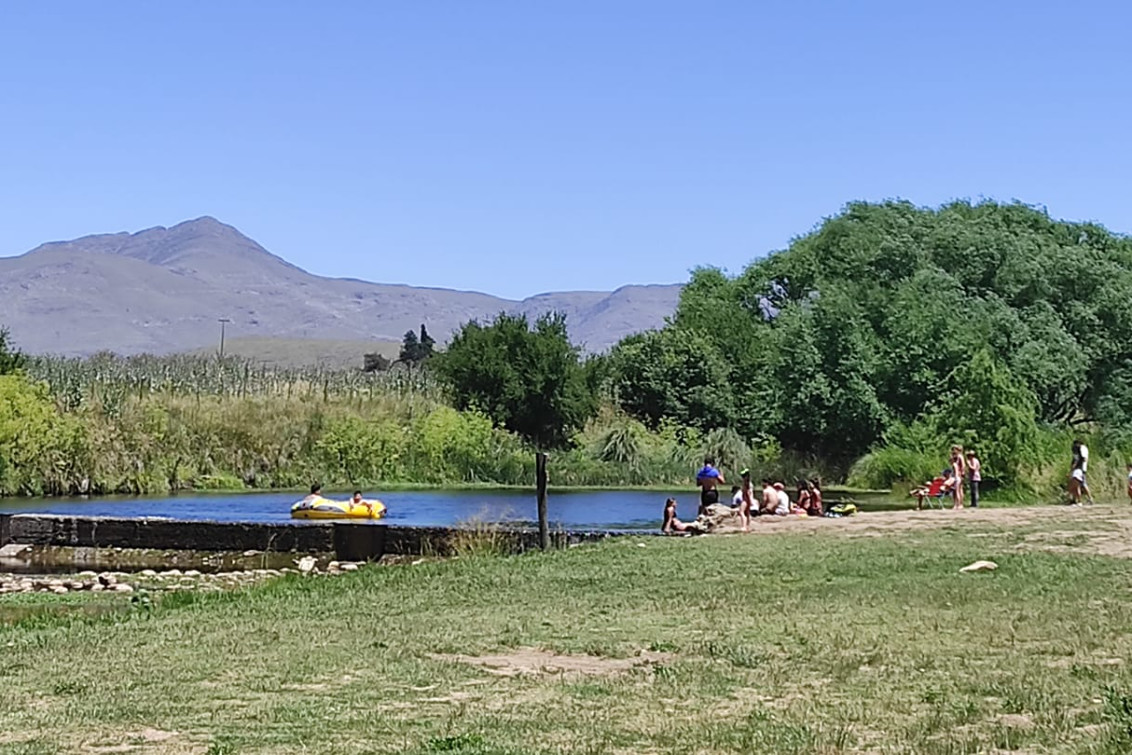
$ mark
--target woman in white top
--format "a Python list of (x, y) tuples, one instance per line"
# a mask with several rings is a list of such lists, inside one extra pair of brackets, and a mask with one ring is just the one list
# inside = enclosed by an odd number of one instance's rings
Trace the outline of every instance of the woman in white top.
[(790, 501), (789, 496), (782, 483), (775, 483), (774, 487), (777, 497), (777, 505), (773, 513), (776, 515), (784, 516), (790, 514)]

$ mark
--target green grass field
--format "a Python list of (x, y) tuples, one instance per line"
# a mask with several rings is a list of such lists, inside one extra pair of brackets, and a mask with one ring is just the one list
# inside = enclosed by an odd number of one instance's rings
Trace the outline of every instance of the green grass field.
[[(489, 555), (365, 570), (333, 579), (290, 577), (235, 593), (184, 594), (75, 613), (82, 601), (33, 596), (0, 605), (0, 752), (325, 753), (971, 753), (1004, 752), (1126, 753), (1132, 751), (1132, 562), (1126, 559), (1132, 509), (1107, 505), (1094, 508), (900, 513), (762, 527), (757, 534), (683, 539), (630, 538), (553, 553), (504, 558)], [(959, 574), (960, 566), (987, 557), (1000, 565), (991, 573)]]

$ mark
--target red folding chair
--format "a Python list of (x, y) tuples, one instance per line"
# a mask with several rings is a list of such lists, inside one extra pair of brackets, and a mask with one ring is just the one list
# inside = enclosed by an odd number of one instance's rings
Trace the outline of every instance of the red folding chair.
[(943, 497), (951, 493), (953, 486), (950, 478), (936, 477), (928, 483), (911, 491), (910, 494), (918, 499), (918, 508), (921, 507), (924, 500), (928, 500), (928, 506), (933, 507), (944, 508)]

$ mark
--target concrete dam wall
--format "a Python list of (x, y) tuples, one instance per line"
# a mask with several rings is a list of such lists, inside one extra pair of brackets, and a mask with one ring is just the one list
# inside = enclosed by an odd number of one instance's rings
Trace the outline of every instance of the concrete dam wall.
[[(324, 522), (298, 524), (236, 523), (158, 519), (132, 519), (31, 514), (0, 514), (0, 547), (11, 544), (52, 547), (150, 549), (159, 550), (242, 552), (246, 551), (329, 554), (342, 561), (365, 561), (378, 559), (385, 555), (449, 555), (459, 539), (479, 536), (490, 537), (493, 546), (507, 552), (517, 553), (538, 548), (538, 531), (530, 529), (494, 529), (487, 533), (444, 527), (409, 527), (376, 523)], [(560, 531), (551, 533), (552, 544), (556, 547), (601, 540), (613, 533), (586, 531)]]

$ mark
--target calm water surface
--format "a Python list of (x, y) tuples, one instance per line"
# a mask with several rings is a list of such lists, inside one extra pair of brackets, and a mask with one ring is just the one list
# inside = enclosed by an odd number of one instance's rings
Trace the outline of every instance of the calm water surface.
[[(0, 513), (42, 513), (71, 515), (139, 518), (143, 517), (234, 522), (290, 522), (290, 506), (301, 496), (294, 492), (245, 494), (221, 493), (202, 494), (189, 493), (163, 497), (130, 497), (15, 499), (0, 500)], [(518, 523), (535, 521), (537, 515), (534, 491), (463, 491), (435, 490), (391, 492), (365, 491), (366, 498), (378, 498), (388, 506), (388, 513), (383, 522), (407, 525), (450, 525), (473, 520)], [(670, 494), (678, 499), (678, 514), (687, 520), (695, 517), (698, 501), (696, 490), (671, 492), (606, 491), (551, 492), (548, 498), (548, 512), (552, 524), (573, 528), (624, 529), (655, 529), (660, 527), (664, 501)], [(855, 495), (858, 505), (865, 509), (907, 507), (906, 502), (875, 496)], [(345, 499), (348, 493), (327, 493), (328, 498)]]

